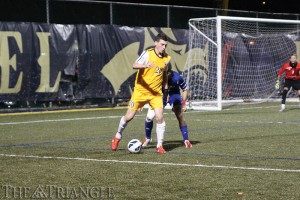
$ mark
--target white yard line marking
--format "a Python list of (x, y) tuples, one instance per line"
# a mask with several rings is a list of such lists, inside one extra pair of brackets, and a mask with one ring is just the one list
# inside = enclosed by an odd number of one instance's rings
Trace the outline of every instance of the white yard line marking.
[[(6, 122), (0, 123), (0, 126), (7, 125), (18, 125), (36, 123), (57, 122), (74, 121), (86, 120), (101, 119), (105, 119), (109, 118), (111, 119), (120, 118), (123, 116), (103, 116), (101, 117), (94, 117), (76, 118), (68, 118), (62, 119), (44, 120), (29, 121), (19, 122)], [(229, 110), (234, 110), (253, 109), (266, 109), (274, 107), (275, 106), (272, 106), (268, 107), (257, 107), (247, 108), (231, 109), (227, 109), (224, 111)], [(278, 124), (283, 124), (288, 122), (254, 122), (252, 121), (251, 123), (263, 123)], [(185, 114), (190, 114), (200, 112), (208, 112), (206, 111), (194, 111), (192, 112), (188, 112)], [(197, 120), (196, 118), (196, 121), (210, 121), (220, 122), (217, 120)], [(138, 114), (137, 113), (136, 117), (143, 117), (146, 115)], [(249, 123), (251, 122), (247, 121), (244, 122), (240, 121), (234, 121), (237, 122), (245, 123)], [(164, 115), (168, 115), (170, 113), (164, 113)], [(224, 122), (232, 122), (230, 121), (221, 121)], [(62, 110), (61, 112), (63, 112)], [(68, 112), (67, 110), (66, 112)], [(74, 110), (73, 112), (75, 112)], [(297, 121), (296, 123), (298, 123)]]
[[(85, 120), (102, 119), (119, 119), (123, 116), (103, 116), (101, 117), (94, 117), (76, 118), (68, 118), (60, 119), (38, 120), (33, 121), (15, 122), (6, 122), (0, 123), (0, 126), (9, 125), (18, 125), (25, 124), (38, 123), (55, 122), (75, 121)], [(144, 117), (147, 115), (135, 115), (135, 117)], [(165, 113), (163, 114), (168, 114), (166, 113)]]
[[(113, 119), (117, 118), (118, 119), (122, 117), (123, 116), (104, 116), (100, 117), (94, 117), (78, 118), (69, 118), (61, 119), (45, 120), (28, 121), (20, 122), (6, 122), (0, 123), (0, 126), (7, 125), (18, 125), (25, 124), (38, 123), (55, 122), (72, 121), (88, 120), (99, 119)], [(143, 116), (145, 115), (136, 115), (136, 117)]]
[(93, 117), (79, 118), (75, 118), (61, 119), (45, 120), (28, 121), (20, 122), (8, 122), (0, 123), (0, 127), (2, 125), (15, 125), (26, 124), (37, 123), (54, 122), (71, 121), (89, 120), (94, 119), (104, 119), (111, 118), (109, 119), (115, 118), (119, 118), (122, 116), (104, 116), (102, 117)]
[(239, 121), (223, 120), (207, 120), (197, 119), (194, 121), (203, 122), (214, 122), (231, 123), (244, 123), (261, 124), (294, 124), (299, 125), (299, 121), (290, 121), (282, 122), (284, 121), (275, 122), (265, 121), (267, 122), (259, 121)]
[(48, 114), (59, 113), (63, 113), (78, 112), (95, 111), (111, 110), (115, 110), (126, 109), (126, 107), (112, 107), (108, 108), (96, 108), (78, 109), (68, 109), (56, 110), (46, 111), (48, 110), (40, 111), (31, 111), (28, 109), (29, 111), (22, 112), (4, 113), (0, 113), (0, 116), (14, 116), (31, 115)]
[(174, 163), (154, 162), (135, 161), (125, 160), (109, 160), (82, 158), (59, 157), (51, 156), (42, 156), (26, 155), (6, 154), (0, 154), (0, 156), (5, 157), (27, 158), (36, 159), (48, 159), (69, 160), (86, 161), (99, 162), (120, 163), (136, 164), (157, 165), (175, 166), (196, 167), (205, 168), (234, 169), (246, 170), (261, 171), (268, 171), (285, 172), (289, 172), (300, 173), (300, 169), (285, 169), (267, 168), (247, 167), (228, 166), (216, 165), (195, 164)]

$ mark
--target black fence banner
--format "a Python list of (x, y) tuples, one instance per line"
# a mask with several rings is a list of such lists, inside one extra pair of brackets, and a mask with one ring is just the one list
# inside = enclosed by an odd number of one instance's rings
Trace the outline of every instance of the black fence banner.
[(9, 101), (67, 101), (75, 99), (83, 100), (87, 98), (109, 98), (113, 97), (122, 98), (130, 98), (133, 89), (136, 70), (132, 70), (132, 65), (141, 53), (145, 49), (154, 45), (154, 38), (159, 32), (163, 32), (168, 36), (169, 40), (167, 51), (172, 57), (172, 65), (175, 70), (181, 72), (184, 68), (188, 53), (188, 30), (182, 29), (158, 28), (132, 27), (109, 25), (72, 25), (50, 24), (24, 23), (0, 22), (0, 102)]

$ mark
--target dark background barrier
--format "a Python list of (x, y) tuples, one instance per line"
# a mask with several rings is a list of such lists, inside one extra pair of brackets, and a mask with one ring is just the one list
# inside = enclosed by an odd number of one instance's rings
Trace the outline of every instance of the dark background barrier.
[(71, 25), (36, 23), (25, 22), (21, 23), (13, 22), (0, 22), (0, 37), (1, 41), (0, 52), (0, 65), (1, 69), (0, 76), (0, 102), (25, 102), (29, 103), (36, 102), (84, 102), (88, 99), (105, 99), (114, 104), (113, 100), (116, 99), (128, 100), (132, 93), (134, 85), (136, 70), (132, 69), (132, 65), (145, 48), (146, 49), (154, 45), (154, 37), (160, 32), (165, 33), (169, 38), (169, 47), (167, 51), (172, 57), (171, 63), (178, 72), (183, 70), (189, 49), (187, 45), (188, 43), (188, 30), (182, 29), (133, 27), (99, 24), (87, 25), (77, 24)]
[[(182, 1), (182, 6), (174, 5), (164, 5), (152, 4), (132, 3), (108, 1), (84, 0), (0, 0), (0, 21), (29, 22), (64, 24), (110, 24), (126, 26), (149, 27), (167, 27), (184, 29), (188, 28), (188, 21), (190, 18), (213, 17), (220, 15), (247, 17), (272, 18), (279, 19), (299, 19), (299, 15), (295, 14), (273, 13), (280, 10), (280, 4), (274, 0), (269, 3), (274, 5), (271, 9), (259, 8), (259, 1), (253, 1), (245, 3), (240, 0), (231, 0), (230, 2), (234, 3), (233, 7), (251, 10), (256, 9), (265, 12), (245, 11), (239, 10), (221, 9), (219, 5), (221, 1), (217, 0), (203, 1), (203, 5), (211, 6), (216, 8), (192, 7), (193, 4), (188, 1)], [(293, 12), (299, 9), (286, 3), (287, 10)], [(164, 4), (171, 4), (173, 1), (163, 1)], [(150, 1), (153, 2), (158, 2), (162, 3), (162, 1)]]
[[(17, 81), (20, 70), (25, 74), (22, 87), (21, 92), (16, 95), (1, 95), (1, 102), (5, 102), (5, 107), (15, 104), (20, 107), (49, 106), (54, 102), (59, 105), (71, 104), (76, 105), (94, 104), (101, 105), (106, 104), (110, 106), (128, 100), (133, 83), (134, 75), (127, 77), (128, 81), (123, 83), (117, 92), (111, 83), (103, 76), (95, 76), (102, 70), (94, 66), (98, 64), (102, 66), (112, 57), (100, 58), (104, 55), (109, 56), (113, 55), (127, 45), (118, 43), (119, 47), (113, 47), (107, 43), (104, 49), (93, 45), (95, 41), (86, 35), (87, 27), (102, 27), (109, 24), (111, 26), (105, 30), (114, 28), (117, 26), (131, 27), (137, 30), (141, 27), (170, 27), (177, 31), (177, 44), (186, 44), (187, 33), (182, 33), (188, 29), (188, 21), (190, 18), (213, 17), (218, 15), (286, 19), (299, 19), (299, 15), (295, 14), (279, 14), (267, 12), (242, 11), (214, 8), (168, 5), (144, 4), (139, 4), (107, 1), (79, 0), (0, 0), (0, 13), (1, 31), (10, 30), (23, 30), (22, 37), (27, 45), (24, 45), (23, 53), (18, 55), (19, 65), (21, 61), (25, 67), (20, 67), (18, 73), (12, 73), (12, 79), (10, 84), (14, 85)], [(57, 30), (55, 24), (63, 24), (67, 27), (75, 27), (72, 38), (66, 47), (61, 46), (59, 49), (71, 54), (67, 55), (61, 54), (55, 49), (51, 51), (52, 56), (61, 62), (65, 62), (84, 67), (70, 70), (70, 66), (58, 65), (59, 62), (52, 60), (51, 69), (50, 86), (54, 86), (56, 74), (58, 73), (52, 70), (57, 69), (62, 71), (59, 89), (57, 93), (42, 93), (36, 94), (35, 91), (38, 87), (35, 82), (30, 81), (33, 76), (40, 80), (39, 71), (37, 67), (37, 57), (31, 57), (28, 49), (35, 49), (31, 54), (39, 55), (39, 47), (36, 36), (32, 37), (28, 36), (38, 30), (44, 32), (51, 32), (54, 34)], [(9, 42), (13, 52), (19, 51), (13, 40)], [(73, 51), (76, 38), (80, 47), (77, 52)], [(64, 41), (64, 38), (55, 38), (56, 44), (65, 44), (58, 41)], [(137, 53), (141, 53), (142, 48), (147, 46), (142, 45)], [(83, 50), (88, 47), (93, 53)], [(102, 40), (98, 38), (96, 43), (100, 44)], [(50, 50), (55, 45), (50, 45)], [(82, 74), (78, 77), (75, 73)], [(91, 31), (97, 35), (97, 31)], [(108, 34), (107, 38), (113, 35)], [(26, 30), (26, 26), (31, 27)], [(128, 44), (133, 41), (128, 40)], [(96, 84), (90, 84), (91, 81)], [(107, 50), (111, 51), (109, 54)]]

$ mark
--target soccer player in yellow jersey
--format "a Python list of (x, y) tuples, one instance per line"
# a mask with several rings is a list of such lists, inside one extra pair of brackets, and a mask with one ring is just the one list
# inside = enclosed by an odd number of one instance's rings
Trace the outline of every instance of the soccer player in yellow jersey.
[(138, 70), (136, 77), (134, 91), (130, 100), (126, 114), (121, 118), (116, 135), (112, 141), (111, 148), (114, 152), (117, 150), (119, 142), (122, 137), (122, 133), (127, 125), (134, 117), (137, 111), (143, 107), (147, 102), (154, 109), (157, 123), (156, 129), (157, 137), (157, 146), (156, 151), (160, 154), (165, 154), (166, 152), (163, 147), (164, 134), (165, 130), (165, 122), (163, 116), (163, 99), (162, 86), (167, 89), (167, 67), (170, 61), (171, 57), (164, 52), (167, 46), (167, 36), (161, 33), (156, 36), (154, 41), (155, 47), (144, 51), (142, 53), (133, 65), (133, 68)]

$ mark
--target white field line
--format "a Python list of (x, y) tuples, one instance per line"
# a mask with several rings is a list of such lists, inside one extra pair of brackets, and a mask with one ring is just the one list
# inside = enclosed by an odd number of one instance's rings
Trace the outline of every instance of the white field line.
[[(121, 116), (108, 116), (104, 117), (97, 117), (79, 118), (62, 119), (54, 120), (39, 120), (35, 121), (17, 122), (12, 122), (0, 123), (0, 126), (9, 125), (15, 125), (30, 124), (37, 123), (56, 122), (71, 121), (90, 120), (96, 119), (111, 118), (109, 119), (117, 118), (121, 118)], [(252, 121), (236, 121), (212, 120), (200, 120), (196, 119), (196, 121), (207, 122), (213, 122), (232, 123), (240, 123), (265, 124), (300, 124), (297, 122), (270, 122)], [(174, 120), (176, 120), (175, 118)]]
[[(226, 108), (226, 107), (222, 109), (224, 110), (220, 111), (214, 111), (198, 110), (193, 110), (193, 112), (220, 112), (225, 111), (223, 112), (229, 111), (233, 111), (246, 110), (261, 109), (269, 109), (278, 108), (279, 110), (280, 106), (262, 106), (260, 107), (249, 107), (233, 108)], [(289, 106), (292, 107), (292, 105)]]
[(127, 160), (105, 160), (99, 159), (79, 158), (62, 157), (48, 156), (42, 156), (26, 155), (6, 154), (0, 154), (0, 156), (5, 157), (25, 158), (34, 159), (52, 159), (65, 160), (86, 161), (98, 162), (119, 163), (135, 164), (156, 165), (174, 166), (183, 167), (195, 167), (204, 168), (225, 169), (234, 169), (245, 170), (262, 171), (266, 171), (285, 172), (289, 172), (300, 173), (300, 169), (285, 169), (267, 168), (247, 167), (226, 166), (216, 165), (195, 164), (174, 163), (154, 162), (133, 161)]
[[(0, 126), (7, 125), (19, 125), (23, 124), (40, 123), (57, 122), (74, 121), (86, 120), (103, 119), (119, 119), (123, 116), (102, 116), (100, 117), (94, 117), (76, 118), (69, 118), (61, 119), (43, 120), (28, 121), (20, 122), (6, 122), (0, 123)], [(135, 117), (145, 117), (146, 115), (146, 114), (144, 115), (135, 115)], [(164, 115), (168, 114), (169, 113), (164, 113)]]
[[(50, 120), (39, 120), (33, 121), (15, 122), (6, 122), (0, 123), (0, 126), (7, 125), (18, 125), (35, 123), (39, 123), (56, 122), (74, 121), (86, 120), (101, 119), (111, 118), (110, 119), (120, 118), (123, 116), (103, 116), (101, 117), (94, 117), (76, 118), (56, 119)], [(230, 109), (225, 109), (228, 110), (236, 110), (253, 109), (267, 109), (272, 108), (275, 106), (270, 106), (268, 107), (256, 107), (248, 108)], [(197, 112), (208, 112), (206, 111), (194, 111), (192, 112), (187, 112), (184, 114), (191, 114)], [(145, 114), (136, 115), (136, 117), (144, 117), (146, 116), (146, 112)], [(168, 113), (164, 113), (164, 115), (170, 114)], [(277, 123), (284, 123), (282, 122), (274, 122)], [(59, 111), (62, 112), (64, 111)], [(210, 110), (209, 112), (211, 112)]]
[(197, 119), (194, 121), (203, 122), (214, 122), (231, 123), (243, 123), (260, 124), (284, 124), (282, 125), (287, 124), (293, 124), (300, 125), (299, 122), (300, 121), (289, 122), (291, 121), (284, 122), (280, 121), (276, 122), (265, 121), (267, 122), (261, 121), (241, 121), (237, 120), (239, 121), (222, 120), (203, 120)]
[[(26, 124), (41, 123), (58, 122), (75, 121), (86, 120), (105, 119), (118, 119), (122, 117), (123, 116), (105, 116), (101, 117), (95, 117), (77, 118), (67, 118), (63, 119), (45, 120), (26, 121), (22, 122), (6, 122), (0, 123), (0, 126), (11, 125), (19, 125)], [(243, 123), (262, 124), (300, 124), (297, 122), (271, 122), (253, 121), (235, 121), (217, 120), (209, 120), (197, 119), (194, 121), (209, 122), (213, 122), (232, 123)], [(146, 115), (136, 115), (136, 117), (143, 117)], [(174, 120), (176, 120), (175, 118)]]
[(88, 120), (95, 119), (101, 119), (112, 118), (110, 119), (117, 118), (121, 118), (121, 116), (104, 116), (102, 117), (94, 117), (78, 118), (73, 118), (61, 119), (45, 120), (28, 121), (20, 122), (8, 122), (0, 123), (0, 126), (5, 125), (15, 125), (26, 124), (37, 123), (54, 122), (72, 121)]

